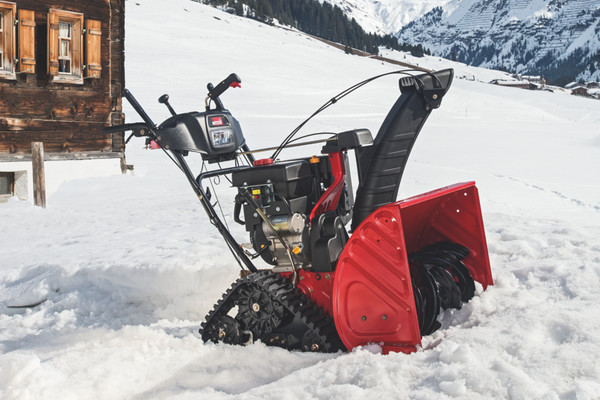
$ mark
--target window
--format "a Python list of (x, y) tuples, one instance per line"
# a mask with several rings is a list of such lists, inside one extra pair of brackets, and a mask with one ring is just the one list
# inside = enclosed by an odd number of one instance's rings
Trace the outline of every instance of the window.
[(72, 22), (64, 22), (60, 21), (59, 26), (59, 74), (72, 74), (71, 68), (72, 38)]
[(16, 4), (11, 2), (0, 1), (0, 78), (5, 79), (16, 79), (15, 68), (15, 32), (14, 21), (16, 13)]
[(0, 172), (0, 197), (11, 197), (14, 193), (14, 172)]
[(4, 26), (4, 20), (3, 13), (0, 13), (0, 69), (2, 69), (4, 64), (3, 60), (4, 60), (3, 38)]
[(48, 17), (48, 71), (53, 82), (83, 84), (83, 14), (79, 13), (57, 10), (50, 10)]
[(4, 36), (4, 13), (0, 13), (0, 68), (4, 68), (4, 45), (2, 44), (2, 40)]

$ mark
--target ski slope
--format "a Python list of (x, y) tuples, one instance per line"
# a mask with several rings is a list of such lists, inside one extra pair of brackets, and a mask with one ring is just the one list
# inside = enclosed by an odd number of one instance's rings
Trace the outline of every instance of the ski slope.
[[(402, 198), (456, 182), (475, 180), (479, 188), (495, 286), (479, 292), (467, 305), (441, 315), (442, 329), (423, 339), (423, 347), (417, 353), (381, 355), (377, 343), (345, 354), (314, 354), (290, 352), (256, 343), (246, 347), (202, 343), (197, 331), (204, 316), (238, 275), (238, 268), (219, 235), (210, 224), (184, 177), (161, 152), (145, 150), (141, 140), (129, 142), (126, 161), (135, 166), (134, 174), (68, 182), (48, 199), (48, 208), (40, 209), (15, 199), (0, 207), (0, 399), (433, 399), (599, 399), (600, 387), (600, 309), (597, 304), (600, 276), (600, 102), (564, 94), (500, 87), (483, 83), (502, 74), (431, 58), (418, 59), (432, 68), (456, 67), (457, 75), (474, 78), (455, 80), (440, 108), (432, 113), (415, 145), (399, 190)], [(189, 0), (126, 0), (126, 84), (157, 123), (170, 114), (156, 99), (168, 92), (172, 106), (179, 112), (203, 108), (207, 81), (215, 83), (234, 71), (243, 79), (242, 88), (226, 91), (221, 100), (239, 120), (250, 148), (277, 145), (294, 127), (335, 94), (360, 80), (398, 68), (375, 60), (348, 55), (300, 33), (239, 18)], [(304, 133), (366, 128), (375, 133), (399, 93), (395, 77), (378, 80), (329, 109), (306, 127)], [(215, 187), (235, 235), (243, 242), (244, 230), (231, 223), (232, 192), (225, 181)], [(316, 148), (289, 150), (283, 157), (310, 155), (320, 150)], [(132, 109), (126, 107), (127, 123), (139, 120)], [(32, 308), (8, 308), (44, 301)], [(193, 168), (201, 165), (189, 156)]]

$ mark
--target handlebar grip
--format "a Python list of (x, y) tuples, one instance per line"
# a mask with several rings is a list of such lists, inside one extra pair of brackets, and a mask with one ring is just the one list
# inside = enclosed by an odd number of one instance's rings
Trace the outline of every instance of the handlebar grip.
[(234, 209), (233, 217), (235, 222), (241, 225), (245, 225), (245, 223), (240, 217), (241, 212), (244, 201), (243, 197), (238, 194), (235, 198), (235, 202)]
[(222, 81), (215, 87), (209, 91), (208, 95), (213, 101), (217, 98), (225, 91), (231, 86), (240, 87), (241, 80), (237, 74), (231, 73), (226, 79)]
[(126, 129), (123, 129), (121, 125), (118, 125), (114, 126), (102, 127), (102, 132), (103, 134), (107, 134), (118, 133), (126, 131)]

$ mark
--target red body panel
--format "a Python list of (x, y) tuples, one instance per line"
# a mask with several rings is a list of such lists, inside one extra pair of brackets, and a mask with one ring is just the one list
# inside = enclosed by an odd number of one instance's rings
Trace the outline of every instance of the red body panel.
[(402, 215), (402, 223), (405, 234), (407, 253), (415, 251), (429, 244), (446, 240), (460, 244), (468, 248), (470, 253), (463, 261), (476, 281), (482, 284), (484, 289), (493, 284), (485, 234), (478, 192), (474, 181), (452, 185), (394, 203), (400, 207)]
[(341, 254), (337, 265), (332, 298), (333, 315), (338, 333), (348, 349), (369, 343), (380, 343), (385, 352), (394, 351), (412, 352), (420, 343), (420, 334), (407, 255), (427, 245), (446, 240), (462, 244), (470, 250), (470, 254), (463, 261), (476, 281), (480, 282), (484, 288), (493, 284), (477, 190), (474, 181), (450, 186), (381, 207), (364, 220), (355, 231)]
[[(319, 273), (309, 272), (302, 270), (297, 271), (296, 285), (301, 291), (328, 314), (333, 315), (332, 299), (335, 274), (335, 272), (325, 272)], [(292, 279), (292, 273), (282, 273), (281, 275), (290, 280)]]

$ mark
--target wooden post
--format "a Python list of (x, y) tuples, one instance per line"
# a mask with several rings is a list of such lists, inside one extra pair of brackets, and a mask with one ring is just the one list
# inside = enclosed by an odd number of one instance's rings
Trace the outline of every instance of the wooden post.
[(46, 207), (45, 172), (44, 169), (44, 151), (42, 142), (32, 142), (32, 163), (33, 183), (34, 201), (34, 205), (44, 208)]

